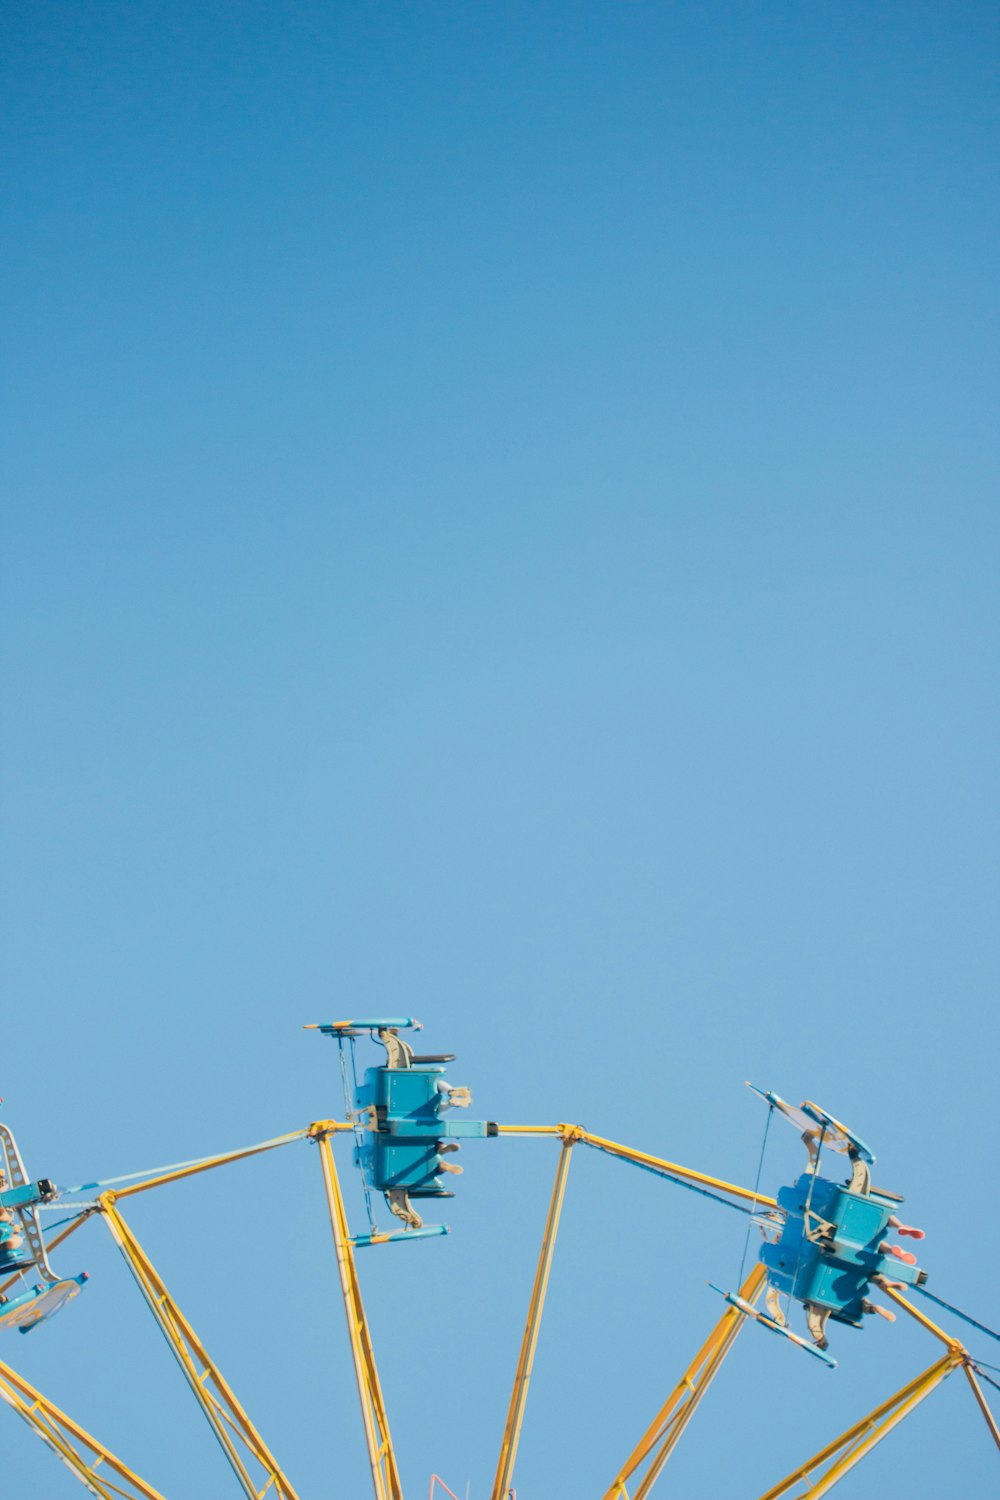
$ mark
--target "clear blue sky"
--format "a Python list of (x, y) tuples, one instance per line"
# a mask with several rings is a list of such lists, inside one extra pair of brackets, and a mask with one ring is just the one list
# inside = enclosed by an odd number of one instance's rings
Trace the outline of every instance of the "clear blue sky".
[[(825, 1104), (876, 1145), (881, 1183), (906, 1194), (936, 1289), (996, 1323), (994, 1163), (998, 962), (997, 9), (987, 4), (367, 3), (39, 3), (3, 11), (3, 746), (4, 1009), (0, 1093), (34, 1172), (69, 1184), (258, 1140), (338, 1109), (335, 1051), (300, 1024), (378, 1008), (421, 1015), (429, 1048), (455, 1050), (479, 1114), (507, 1121), (569, 1121), (710, 1171), (752, 1183), (764, 1120), (743, 1079)], [(736, 1216), (600, 1158), (580, 1157), (573, 1174), (517, 1475), (519, 1500), (596, 1500), (720, 1309), (704, 1281), (733, 1284), (743, 1244)], [(133, 1226), (308, 1500), (366, 1495), (365, 1463), (315, 1157), (305, 1145), (134, 1204)], [(425, 1495), (431, 1469), (480, 1500), (491, 1480), (555, 1155), (542, 1143), (469, 1143), (449, 1239), (366, 1253), (361, 1269), (409, 1496)], [(59, 1260), (93, 1279), (75, 1306), (29, 1338), (1, 1335), (8, 1359), (176, 1500), (230, 1494), (228, 1474), (101, 1226), (88, 1226)], [(683, 1500), (751, 1499), (936, 1356), (921, 1331), (882, 1324), (837, 1334), (835, 1375), (750, 1328), (661, 1484)], [(957, 1376), (842, 1486), (852, 1498), (994, 1494), (996, 1452)], [(56, 1500), (77, 1488), (13, 1415), (0, 1412), (4, 1488)], [(764, 1181), (772, 1190), (800, 1166), (793, 1134), (774, 1131)]]

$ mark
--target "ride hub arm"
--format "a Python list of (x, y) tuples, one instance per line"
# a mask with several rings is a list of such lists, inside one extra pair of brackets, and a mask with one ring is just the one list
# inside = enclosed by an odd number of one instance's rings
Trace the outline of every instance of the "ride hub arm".
[[(100, 1212), (207, 1419), (248, 1500), (259, 1500), (262, 1494), (273, 1487), (274, 1500), (298, 1500), (293, 1487), (167, 1289), (159, 1275), (115, 1205), (115, 1194), (107, 1193), (100, 1198)], [(255, 1460), (267, 1477), (263, 1491), (256, 1485), (244, 1460)]]
[[(650, 1459), (649, 1466), (631, 1500), (646, 1500), (690, 1419), (733, 1345), (746, 1320), (746, 1314), (737, 1307), (729, 1306), (604, 1495), (603, 1500), (629, 1500), (626, 1482)], [(764, 1266), (755, 1265), (743, 1285), (740, 1294), (744, 1301), (751, 1305), (757, 1300), (767, 1275)]]
[(577, 1127), (559, 1127), (564, 1134), (530, 1301), (493, 1488), (490, 1500), (506, 1500), (511, 1486), (515, 1461), (525, 1409), (556, 1238), (562, 1207), (572, 1148), (579, 1136), (574, 1133)]
[(739, 1204), (750, 1203), (765, 1208), (777, 1208), (777, 1200), (772, 1197), (592, 1134), (579, 1126), (558, 1124), (549, 1126), (501, 1125), (497, 1127), (498, 1135), (545, 1136), (557, 1136), (565, 1139), (568, 1132), (574, 1132), (574, 1139), (597, 1150), (709, 1194), (724, 1194)]
[(0, 1396), (34, 1431), (91, 1493), (103, 1500), (164, 1500), (162, 1494), (132, 1471), (107, 1448), (57, 1407), (20, 1375), (0, 1361)]
[(886, 1278), (876, 1278), (876, 1283), (891, 1300), (909, 1314), (929, 1332), (947, 1346), (951, 1355), (962, 1367), (973, 1394), (996, 1444), (1000, 1450), (1000, 1430), (975, 1375), (974, 1359), (959, 1341), (942, 1329), (904, 1296)]
[(797, 1500), (818, 1500), (829, 1492), (840, 1479), (875, 1447), (887, 1433), (908, 1415), (962, 1363), (960, 1356), (948, 1353), (835, 1440), (762, 1496), (760, 1500), (775, 1500), (789, 1495), (799, 1483), (804, 1487), (797, 1492)]
[(370, 1332), (364, 1310), (341, 1188), (330, 1141), (331, 1129), (343, 1127), (328, 1121), (315, 1123), (309, 1131), (319, 1148), (328, 1207), (355, 1371), (374, 1490), (375, 1500), (402, 1500), (402, 1488), (391, 1437), (386, 1409), (376, 1366)]

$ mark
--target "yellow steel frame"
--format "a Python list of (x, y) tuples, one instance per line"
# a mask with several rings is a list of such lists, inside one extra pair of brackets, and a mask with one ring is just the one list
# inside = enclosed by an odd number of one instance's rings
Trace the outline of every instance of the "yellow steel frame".
[(774, 1198), (650, 1154), (595, 1135), (578, 1126), (561, 1123), (547, 1126), (499, 1125), (499, 1135), (526, 1136), (555, 1136), (565, 1139), (570, 1133), (575, 1140), (613, 1156), (653, 1170), (682, 1182), (724, 1193), (737, 1200), (769, 1208), (777, 1208), (777, 1202)]
[[(746, 1321), (746, 1314), (735, 1306), (729, 1306), (605, 1493), (604, 1500), (630, 1500), (626, 1483), (644, 1464), (648, 1466), (631, 1500), (647, 1500), (658, 1477)], [(749, 1305), (755, 1303), (764, 1284), (766, 1273), (762, 1266), (756, 1264), (742, 1286), (740, 1295)]]
[[(517, 1125), (499, 1126), (500, 1135), (561, 1137), (564, 1146), (545, 1233), (491, 1500), (506, 1500), (516, 1452), (564, 1188), (569, 1146), (578, 1142), (685, 1183), (764, 1208), (776, 1208), (776, 1199), (589, 1133), (578, 1126)], [(878, 1442), (956, 1369), (962, 1367), (996, 1444), (1000, 1447), (1000, 1432), (974, 1374), (971, 1357), (959, 1341), (946, 1334), (888, 1284), (880, 1283), (887, 1294), (949, 1347), (942, 1358), (761, 1498), (776, 1500), (802, 1481), (809, 1500), (817, 1500), (876, 1446)], [(744, 1323), (746, 1314), (729, 1307), (607, 1491), (603, 1500), (630, 1500), (625, 1484), (644, 1464), (648, 1466), (631, 1500), (647, 1500), (660, 1473)], [(763, 1267), (754, 1267), (741, 1292), (745, 1300), (755, 1302), (766, 1279)]]
[[(333, 1134), (354, 1129), (354, 1123), (325, 1120), (257, 1146), (212, 1157), (102, 1195), (48, 1245), (58, 1246), (94, 1214), (102, 1216), (231, 1464), (247, 1500), (297, 1500), (294, 1489), (172, 1297), (116, 1205), (122, 1199), (307, 1137), (318, 1146), (376, 1500), (402, 1500), (402, 1489), (357, 1274), (342, 1193), (332, 1150)], [(563, 1124), (548, 1126), (499, 1126), (500, 1134), (559, 1138), (561, 1147), (490, 1500), (507, 1500), (511, 1487), (573, 1147), (580, 1143), (696, 1187), (766, 1208), (777, 1206), (773, 1198), (586, 1132), (581, 1126)], [(886, 1295), (946, 1346), (944, 1356), (765, 1494), (761, 1500), (780, 1500), (801, 1485), (800, 1496), (818, 1500), (949, 1376), (961, 1367), (998, 1449), (1000, 1432), (979, 1385), (969, 1351), (902, 1296), (897, 1283), (879, 1281)], [(605, 1493), (604, 1500), (647, 1500), (657, 1479), (744, 1324), (747, 1315), (731, 1305), (727, 1309)], [(162, 1496), (13, 1371), (0, 1362), (0, 1397), (22, 1416), (89, 1489), (104, 1500), (162, 1500)], [(764, 1285), (765, 1269), (755, 1265), (740, 1293), (752, 1305)], [(645, 1469), (631, 1498), (625, 1485)], [(1, 1297), (16, 1279), (15, 1275), (0, 1284)]]
[(804, 1487), (797, 1492), (801, 1500), (816, 1500), (826, 1494), (894, 1428), (957, 1369), (963, 1369), (995, 1442), (1000, 1448), (1000, 1432), (975, 1377), (972, 1358), (961, 1342), (950, 1335), (900, 1293), (898, 1286), (883, 1278), (877, 1278), (877, 1283), (885, 1294), (946, 1347), (946, 1353), (937, 1361), (762, 1496), (760, 1500), (775, 1500), (790, 1495), (799, 1483)]
[[(578, 1142), (694, 1186), (726, 1194), (735, 1199), (765, 1207), (776, 1207), (776, 1199), (587, 1132), (581, 1126), (562, 1123), (553, 1126), (499, 1125), (500, 1135), (560, 1138), (562, 1146), (538, 1262), (492, 1491), (490, 1500), (505, 1500), (512, 1484), (514, 1468), (567, 1177), (571, 1148)], [(646, 1496), (729, 1348), (745, 1316), (733, 1307), (726, 1312), (709, 1341), (704, 1369), (698, 1357), (681, 1386), (690, 1397), (682, 1406), (672, 1397), (607, 1494), (627, 1500), (623, 1479), (638, 1468), (659, 1441), (662, 1447), (636, 1496)], [(759, 1278), (751, 1273), (753, 1296), (758, 1294), (764, 1278), (761, 1270)]]
[[(297, 1500), (294, 1489), (190, 1324), (169, 1293), (163, 1281), (115, 1205), (115, 1193), (100, 1196), (101, 1213), (136, 1282), (249, 1500), (260, 1500), (269, 1493), (277, 1500)], [(247, 1461), (263, 1470), (263, 1483), (252, 1474)]]
[(0, 1396), (34, 1431), (91, 1492), (103, 1500), (163, 1500), (163, 1496), (129, 1468), (108, 1449), (10, 1367), (0, 1361)]
[(530, 1301), (492, 1493), (492, 1500), (505, 1500), (510, 1488), (537, 1344), (540, 1326), (573, 1146), (582, 1133), (572, 1129), (564, 1133), (537, 1266)]
[(349, 1337), (376, 1500), (402, 1500), (402, 1490), (368, 1325), (364, 1310), (342, 1194), (330, 1140), (329, 1122), (320, 1122), (311, 1132), (319, 1148)]
[(774, 1500), (790, 1494), (797, 1485), (802, 1485), (799, 1495), (815, 1500), (824, 1495), (877, 1445), (887, 1433), (908, 1415), (960, 1365), (961, 1359), (950, 1354), (944, 1356), (832, 1442), (763, 1495), (760, 1500)]
[(974, 1362), (968, 1352), (963, 1346), (905, 1298), (896, 1286), (881, 1278), (878, 1283), (882, 1289), (892, 1300), (938, 1339), (946, 1345), (952, 1358), (958, 1359), (978, 1405), (996, 1445), (1000, 1450), (1000, 1430), (975, 1376)]

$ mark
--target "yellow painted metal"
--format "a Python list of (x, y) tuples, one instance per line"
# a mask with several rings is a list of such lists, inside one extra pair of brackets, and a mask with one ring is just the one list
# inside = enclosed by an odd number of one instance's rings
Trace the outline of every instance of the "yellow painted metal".
[[(124, 1199), (179, 1180), (275, 1149), (308, 1136), (312, 1127), (291, 1132), (260, 1145), (217, 1155), (192, 1165), (174, 1170), (135, 1184), (117, 1189), (114, 1195), (116, 1199)], [(334, 1128), (351, 1129), (350, 1124), (342, 1124)]]
[(947, 1346), (953, 1358), (961, 1365), (992, 1436), (1000, 1449), (1000, 1428), (990, 1409), (983, 1392), (975, 1376), (972, 1358), (961, 1342), (942, 1329), (922, 1311), (901, 1294), (897, 1285), (887, 1278), (876, 1278), (876, 1284), (895, 1304), (903, 1309), (928, 1331)]
[(963, 1363), (961, 1354), (949, 1352), (803, 1465), (799, 1467), (764, 1495), (760, 1500), (776, 1500), (791, 1493), (798, 1485), (797, 1500), (817, 1500), (828, 1493), (841, 1478), (860, 1461), (897, 1425)]
[(0, 1361), (0, 1398), (16, 1411), (91, 1493), (105, 1500), (163, 1500), (162, 1494), (137, 1475), (103, 1445), (10, 1367)]
[(524, 1331), (492, 1494), (492, 1500), (505, 1500), (510, 1489), (549, 1277), (564, 1195), (572, 1148), (581, 1135), (578, 1127), (560, 1127), (563, 1139)]
[[(222, 1154), (101, 1196), (98, 1207), (85, 1212), (49, 1242), (50, 1250), (63, 1242), (94, 1213), (101, 1214), (163, 1332), (249, 1500), (298, 1500), (293, 1488), (173, 1299), (117, 1208), (118, 1200), (309, 1137), (319, 1148), (376, 1500), (402, 1500), (402, 1491), (358, 1279), (330, 1137), (355, 1128), (352, 1122), (325, 1120), (257, 1146)], [(766, 1208), (777, 1206), (773, 1198), (586, 1132), (580, 1125), (500, 1125), (501, 1135), (558, 1136), (562, 1142), (491, 1499), (506, 1500), (511, 1485), (573, 1145), (580, 1142), (622, 1159)], [(760, 1498), (778, 1500), (800, 1485), (799, 1500), (819, 1500), (957, 1368), (962, 1368), (998, 1448), (1000, 1431), (974, 1374), (971, 1357), (963, 1346), (899, 1293), (898, 1284), (879, 1280), (883, 1292), (948, 1347), (943, 1357)], [(100, 1500), (163, 1500), (162, 1496), (1, 1361), (0, 1394)], [(646, 1467), (632, 1500), (645, 1500), (742, 1327), (746, 1315), (729, 1307), (609, 1488), (603, 1500), (630, 1500), (625, 1483)], [(756, 1266), (740, 1292), (751, 1303), (757, 1300), (765, 1279), (764, 1268)], [(15, 1275), (0, 1283), (0, 1296), (19, 1279)], [(255, 1465), (263, 1471), (259, 1481), (252, 1476)]]
[[(248, 1500), (261, 1500), (266, 1494), (276, 1500), (298, 1500), (293, 1487), (175, 1301), (115, 1205), (116, 1194), (108, 1192), (99, 1198), (100, 1212), (229, 1461)], [(263, 1472), (259, 1478), (254, 1475), (257, 1468)]]
[[(634, 1149), (582, 1131), (578, 1138), (584, 1143), (600, 1149), (604, 1153), (651, 1168), (681, 1180), (720, 1191), (740, 1200), (752, 1202), (758, 1206), (774, 1208), (778, 1205), (774, 1198)], [(559, 1126), (561, 1132), (579, 1127)]]
[(751, 1202), (762, 1207), (775, 1208), (777, 1204), (774, 1198), (678, 1164), (591, 1134), (579, 1126), (561, 1123), (556, 1125), (498, 1125), (498, 1133), (502, 1135), (541, 1136), (558, 1135), (565, 1140), (568, 1134), (573, 1134), (573, 1138), (598, 1149), (607, 1154), (648, 1167), (686, 1182), (720, 1191), (742, 1201)]
[[(648, 1466), (631, 1500), (646, 1500), (685, 1428), (734, 1343), (746, 1320), (746, 1315), (737, 1308), (729, 1306), (605, 1493), (604, 1500), (630, 1500), (626, 1484), (644, 1465)], [(741, 1296), (752, 1305), (758, 1299), (766, 1277), (765, 1268), (757, 1264), (751, 1271), (741, 1289)]]
[(339, 1274), (344, 1301), (351, 1350), (360, 1399), (363, 1423), (376, 1500), (402, 1500), (402, 1490), (368, 1325), (364, 1310), (339, 1179), (334, 1159), (328, 1122), (317, 1122), (310, 1131), (319, 1148)]
[(961, 1342), (943, 1330), (924, 1313), (899, 1292), (898, 1285), (886, 1278), (876, 1277), (873, 1282), (898, 1306), (904, 1310), (929, 1332), (941, 1341), (954, 1353), (966, 1353)]
[(976, 1378), (970, 1362), (966, 1359), (963, 1363), (963, 1370), (968, 1380), (974, 1395), (996, 1444), (1000, 1449), (1000, 1429), (987, 1403), (983, 1392)]

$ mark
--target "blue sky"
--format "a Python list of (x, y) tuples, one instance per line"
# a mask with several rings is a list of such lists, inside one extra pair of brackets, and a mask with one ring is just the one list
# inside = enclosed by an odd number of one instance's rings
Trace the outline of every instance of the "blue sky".
[[(874, 1143), (886, 1185), (906, 1194), (936, 1289), (997, 1324), (990, 1172), (997, 1043), (997, 11), (981, 4), (176, 4), (10, 6), (4, 16), (3, 961), (6, 997), (0, 1092), (33, 1172), (70, 1184), (255, 1141), (338, 1109), (334, 1049), (299, 1026), (363, 1010), (420, 1015), (429, 1049), (456, 1050), (479, 1114), (506, 1121), (565, 1121), (745, 1183), (754, 1179), (764, 1118), (742, 1081), (821, 1101)], [(618, 1164), (576, 1159), (516, 1478), (520, 1500), (598, 1497), (719, 1311), (704, 1282), (733, 1283), (743, 1238), (724, 1212)], [(306, 1145), (134, 1203), (133, 1226), (307, 1499), (366, 1494), (365, 1463), (316, 1163)], [(421, 1495), (434, 1469), (459, 1493), (488, 1494), (555, 1156), (544, 1142), (470, 1142), (448, 1239), (365, 1253), (361, 1270), (408, 1494)], [(172, 1498), (215, 1500), (229, 1478), (100, 1224), (67, 1245), (65, 1270), (91, 1270), (88, 1291), (53, 1324), (0, 1351)], [(919, 1330), (883, 1325), (838, 1334), (835, 1375), (748, 1329), (660, 1484), (690, 1500), (758, 1494), (936, 1356)], [(843, 1483), (844, 1496), (950, 1493), (988, 1495), (997, 1462), (984, 1425), (955, 1379)], [(54, 1500), (75, 1485), (9, 1414), (2, 1447), (6, 1483)], [(800, 1167), (792, 1132), (773, 1132), (764, 1179), (772, 1190)]]

